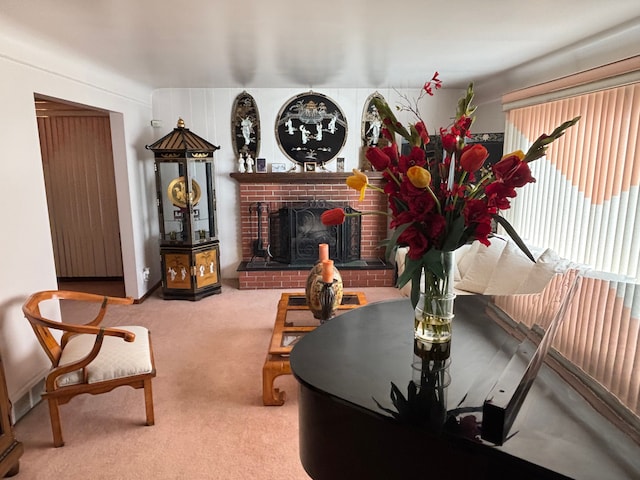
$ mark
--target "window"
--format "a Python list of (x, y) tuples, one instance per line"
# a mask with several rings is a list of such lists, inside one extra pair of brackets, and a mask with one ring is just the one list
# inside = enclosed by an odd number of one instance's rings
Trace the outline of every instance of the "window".
[(632, 84), (530, 106), (508, 110), (505, 137), (505, 151), (526, 150), (540, 132), (550, 132), (559, 124), (578, 115), (583, 118), (549, 148), (546, 156), (529, 165), (537, 182), (522, 189), (505, 216), (521, 235), (534, 245), (553, 248), (562, 256), (577, 262), (587, 264), (595, 269), (638, 279), (640, 260), (640, 211), (638, 198), (640, 181), (640, 83)]
[[(632, 80), (603, 86), (603, 79), (591, 85), (578, 81), (580, 92), (561, 91), (553, 85), (539, 86), (531, 89), (536, 95), (546, 88), (544, 102), (524, 98), (520, 91), (506, 96), (507, 124), (505, 130), (505, 152), (528, 149), (540, 132), (550, 132), (562, 122), (580, 115), (581, 120), (548, 148), (547, 156), (533, 162), (530, 167), (537, 182), (521, 189), (505, 216), (523, 238), (532, 245), (553, 248), (560, 256), (594, 268), (584, 279), (554, 343), (554, 348), (580, 372), (584, 372), (606, 389), (604, 396), (613, 395), (633, 414), (630, 418), (620, 409), (619, 414), (637, 427), (640, 423), (640, 223), (640, 85), (638, 64), (640, 57), (631, 59), (635, 69)], [(524, 297), (510, 300), (517, 302), (531, 301)], [(616, 410), (617, 400), (609, 405)], [(625, 65), (611, 67), (621, 70)]]

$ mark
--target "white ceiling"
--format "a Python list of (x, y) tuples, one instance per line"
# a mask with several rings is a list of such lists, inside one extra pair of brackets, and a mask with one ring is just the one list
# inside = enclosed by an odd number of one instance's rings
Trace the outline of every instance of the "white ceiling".
[[(463, 0), (440, 2), (425, 0), (319, 0), (315, 2), (296, 0), (192, 0), (174, 1), (152, 0), (1, 0), (0, 17), (19, 32), (51, 49), (72, 52), (149, 87), (316, 87), (347, 88), (416, 87), (437, 69), (445, 87), (463, 87), (470, 81), (489, 83), (496, 74), (508, 74), (514, 68), (565, 50), (605, 40), (611, 42), (619, 32), (640, 24), (640, 0)], [(629, 47), (640, 54), (640, 46), (621, 46), (619, 55), (628, 56)]]

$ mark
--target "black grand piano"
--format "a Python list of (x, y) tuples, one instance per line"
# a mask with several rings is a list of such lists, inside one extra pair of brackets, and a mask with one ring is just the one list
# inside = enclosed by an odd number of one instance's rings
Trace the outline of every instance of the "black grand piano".
[(435, 407), (430, 415), (403, 415), (412, 412), (409, 389), (417, 375), (412, 330), (412, 311), (409, 301), (404, 299), (374, 303), (343, 314), (303, 337), (291, 352), (291, 368), (300, 385), (299, 408), (300, 457), (305, 470), (314, 480), (405, 479), (640, 479), (640, 447), (608, 417), (600, 413), (555, 371), (544, 363), (532, 382), (503, 438), (483, 439), (483, 414), (488, 396), (503, 382), (528, 347), (487, 313), (491, 310), (490, 297), (467, 295), (457, 297), (452, 342), (444, 365), (446, 373), (430, 407)]

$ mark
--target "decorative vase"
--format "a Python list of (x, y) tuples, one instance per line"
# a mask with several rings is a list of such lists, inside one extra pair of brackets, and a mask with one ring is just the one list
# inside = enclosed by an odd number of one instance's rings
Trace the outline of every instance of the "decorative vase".
[(425, 266), (423, 278), (420, 284), (420, 293), (415, 309), (414, 336), (416, 343), (416, 348), (427, 351), (432, 350), (432, 345), (445, 343), (451, 341), (451, 326), (454, 315), (454, 305), (455, 295), (453, 291), (455, 253), (452, 251), (440, 252), (440, 264)]
[[(323, 322), (333, 317), (338, 306), (341, 304), (343, 295), (343, 284), (341, 276), (337, 268), (332, 264), (332, 273), (329, 278), (324, 278), (331, 281), (323, 281), (323, 262), (329, 260), (328, 244), (319, 244), (319, 260), (311, 269), (306, 281), (305, 292), (307, 305), (315, 317)], [(329, 295), (333, 297), (332, 309), (327, 313), (327, 304)], [(324, 313), (323, 312), (323, 306), (321, 302), (321, 293), (325, 302)], [(327, 291), (329, 288), (331, 292)]]

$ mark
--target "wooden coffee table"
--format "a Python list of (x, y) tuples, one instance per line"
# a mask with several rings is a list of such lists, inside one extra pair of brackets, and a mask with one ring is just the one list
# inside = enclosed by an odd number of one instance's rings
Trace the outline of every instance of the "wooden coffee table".
[[(307, 333), (320, 326), (320, 321), (314, 318), (306, 303), (305, 292), (299, 293), (283, 293), (279, 302), (276, 318), (269, 348), (263, 368), (263, 404), (271, 406), (280, 406), (284, 404), (286, 397), (286, 393), (273, 386), (275, 378), (281, 375), (291, 374), (289, 355), (294, 345)], [(348, 310), (354, 309), (368, 303), (363, 292), (344, 292), (341, 304), (336, 315)]]

